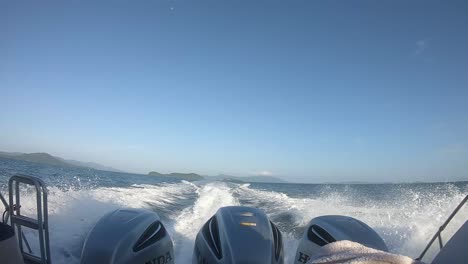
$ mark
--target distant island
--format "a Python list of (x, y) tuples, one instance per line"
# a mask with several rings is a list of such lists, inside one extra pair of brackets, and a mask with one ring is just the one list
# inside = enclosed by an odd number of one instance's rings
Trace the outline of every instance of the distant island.
[[(63, 167), (82, 168), (99, 170), (104, 171), (119, 172), (123, 172), (123, 171), (96, 163), (92, 162), (86, 162), (64, 159), (44, 152), (32, 153), (10, 152), (4, 152), (0, 151), (0, 158), (30, 162)], [(165, 174), (154, 171), (150, 171), (147, 175), (152, 176), (164, 177), (182, 180), (193, 181), (203, 180), (216, 181), (220, 181), (236, 183), (254, 183), (258, 182), (269, 183), (285, 183), (287, 182), (277, 177), (269, 176), (249, 176), (243, 177), (220, 174), (216, 176), (204, 176), (194, 173), (173, 173)]]
[(174, 173), (164, 174), (153, 171), (148, 173), (149, 176), (153, 176), (166, 177), (183, 180), (192, 181), (202, 180), (205, 178), (195, 173)]
[(114, 168), (95, 163), (91, 162), (84, 162), (73, 160), (67, 160), (59, 157), (53, 156), (47, 153), (31, 153), (9, 152), (0, 152), (0, 158), (3, 158), (30, 162), (65, 167), (69, 167), (88, 168), (105, 171), (123, 172)]
[(251, 176), (241, 177), (237, 176), (225, 175), (221, 174), (216, 176), (202, 176), (198, 174), (194, 173), (174, 173), (164, 174), (153, 171), (147, 174), (151, 176), (166, 177), (183, 180), (192, 181), (203, 180), (228, 182), (241, 184), (244, 183), (288, 183), (281, 179), (275, 177), (269, 176)]
[(236, 183), (287, 183), (287, 181), (285, 181), (279, 178), (271, 176), (247, 176), (243, 177), (237, 176), (228, 175), (220, 174), (221, 175), (213, 176), (206, 176), (204, 177), (208, 180), (214, 180), (231, 182)]

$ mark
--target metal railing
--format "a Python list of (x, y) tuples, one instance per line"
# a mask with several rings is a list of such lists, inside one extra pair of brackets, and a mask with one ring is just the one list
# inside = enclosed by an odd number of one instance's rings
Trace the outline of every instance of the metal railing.
[(430, 248), (436, 239), (438, 239), (440, 249), (444, 248), (443, 247), (443, 243), (442, 239), (441, 234), (452, 219), (458, 212), (468, 200), (468, 195), (465, 196), (465, 197), (450, 215), (443, 225), (441, 225), (436, 233), (432, 238), (426, 247), (421, 254), (416, 260), (421, 260)]
[(3, 204), (3, 205), (5, 209), (4, 213), (3, 211), (2, 219), (3, 223), (7, 223), (8, 221), (9, 213), (8, 215), (9, 210), (9, 206), (6, 200), (1, 193), (0, 191), (0, 199)]
[[(29, 176), (17, 174), (11, 177), (8, 184), (9, 192), (9, 214), (11, 226), (16, 227), (18, 231), (19, 246), (26, 263), (45, 264), (51, 264), (49, 237), (48, 218), (47, 191), (46, 185), (41, 179)], [(19, 189), (20, 183), (34, 186), (36, 193), (36, 219), (25, 216), (21, 214), (20, 188)], [(22, 227), (27, 227), (38, 231), (39, 239), (40, 256), (33, 255), (31, 252), (30, 247), (22, 231)], [(23, 240), (28, 249), (29, 253), (26, 253), (23, 248)]]

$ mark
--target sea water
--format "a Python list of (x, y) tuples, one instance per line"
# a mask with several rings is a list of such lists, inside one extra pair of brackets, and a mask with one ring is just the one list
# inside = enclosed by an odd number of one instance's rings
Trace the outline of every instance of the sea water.
[[(417, 257), (441, 224), (468, 192), (468, 182), (439, 183), (387, 184), (322, 184), (238, 183), (202, 181), (198, 182), (190, 182), (152, 176), (100, 171), (91, 169), (73, 168), (66, 168), (0, 158), (0, 191), (7, 196), (7, 180), (17, 172), (42, 178), (48, 186), (49, 194), (49, 221), (52, 258), (54, 263), (79, 263), (82, 246), (88, 233), (101, 216), (120, 207), (143, 208), (157, 212), (162, 219), (174, 241), (176, 264), (191, 264), (194, 239), (201, 226), (222, 206), (241, 205), (256, 207), (262, 209), (279, 228), (283, 234), (285, 242), (285, 263), (292, 263), (298, 242), (308, 222), (314, 217), (324, 215), (345, 215), (354, 217), (370, 225), (384, 240), (391, 252)], [(466, 205), (443, 233), (445, 242), (468, 218), (468, 209)], [(23, 201), (22, 212), (34, 216), (34, 198), (30, 190), (25, 190)], [(25, 230), (33, 249), (37, 252), (37, 232)]]

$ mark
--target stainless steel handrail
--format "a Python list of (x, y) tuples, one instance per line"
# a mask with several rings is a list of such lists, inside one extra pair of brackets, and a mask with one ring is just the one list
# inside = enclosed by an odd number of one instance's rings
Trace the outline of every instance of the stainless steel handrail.
[[(10, 204), (9, 209), (10, 221), (12, 226), (16, 226), (18, 233), (19, 246), (24, 258), (29, 259), (31, 263), (51, 264), (48, 221), (48, 213), (47, 190), (45, 183), (41, 179), (29, 176), (17, 174), (11, 177), (8, 184), (9, 192), (9, 200)], [(20, 191), (19, 187), (20, 183), (34, 186), (36, 191), (37, 213), (37, 219), (34, 219), (21, 215)], [(24, 226), (38, 230), (39, 238), (40, 257), (35, 256), (24, 252), (23, 245), (24, 236), (21, 226)], [(29, 243), (25, 240), (26, 246), (30, 252)]]
[(6, 210), (8, 210), (8, 206), (9, 208), (8, 204), (2, 194), (0, 192), (0, 199), (2, 202)]
[[(1, 193), (0, 191), (0, 199), (3, 204), (5, 209), (4, 210), (3, 214), (2, 215), (2, 219), (4, 223), (7, 223), (9, 218), (9, 206), (6, 200)], [(6, 218), (5, 216), (6, 214)]]
[(468, 195), (465, 196), (465, 197), (450, 215), (443, 225), (441, 225), (436, 233), (432, 238), (429, 243), (418, 258), (415, 259), (417, 260), (421, 260), (427, 252), (432, 245), (436, 238), (438, 238), (439, 244), (440, 249), (442, 249), (443, 245), (441, 234), (442, 232), (446, 227), (452, 219), (468, 200)]

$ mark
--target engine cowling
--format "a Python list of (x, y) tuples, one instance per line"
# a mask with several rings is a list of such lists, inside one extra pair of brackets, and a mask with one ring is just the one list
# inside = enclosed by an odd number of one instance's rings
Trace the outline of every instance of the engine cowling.
[(92, 264), (96, 263), (109, 264), (130, 264), (134, 263), (155, 264), (174, 264), (174, 257), (173, 244), (171, 239), (159, 217), (156, 213), (147, 210), (139, 209), (119, 209), (102, 217), (96, 224), (88, 235), (83, 247), (81, 259), (81, 264)]
[(264, 264), (283, 264), (283, 244), (281, 232), (268, 218), (264, 212), (258, 209), (247, 207), (233, 206), (220, 208), (215, 215), (206, 222), (197, 235), (193, 254), (192, 263), (196, 264), (235, 263)]
[(370, 227), (364, 223), (352, 217), (336, 215), (332, 215), (328, 216), (322, 216), (314, 218), (310, 221), (299, 243), (294, 263), (297, 264), (303, 264), (308, 263), (309, 260), (315, 256), (322, 246), (338, 241), (345, 240), (356, 242), (368, 247), (384, 251), (388, 251), (387, 247), (381, 237)]

